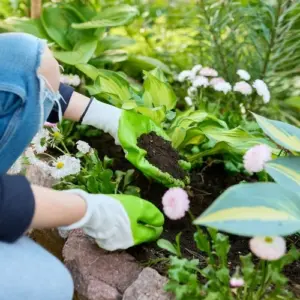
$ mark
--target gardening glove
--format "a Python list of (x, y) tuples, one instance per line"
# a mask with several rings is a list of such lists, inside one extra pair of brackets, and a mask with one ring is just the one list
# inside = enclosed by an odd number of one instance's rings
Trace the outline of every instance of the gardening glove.
[(99, 101), (93, 98), (90, 103), (82, 119), (82, 124), (92, 126), (102, 130), (107, 133), (108, 133), (114, 138), (117, 145), (120, 145), (120, 142), (118, 136), (119, 121), (122, 113), (122, 110), (116, 107)]
[[(176, 186), (185, 186), (185, 184), (189, 182), (189, 177), (187, 176), (183, 179), (178, 179), (173, 177), (168, 173), (162, 171), (150, 163), (146, 158), (147, 152), (138, 146), (138, 140), (141, 135), (149, 133), (153, 131), (165, 140), (170, 141), (169, 137), (161, 127), (156, 124), (147, 116), (128, 110), (123, 110), (108, 104), (106, 104), (95, 99), (92, 99), (88, 108), (82, 118), (82, 124), (93, 126), (110, 134), (115, 140), (116, 144), (121, 145), (125, 153), (125, 158), (146, 175), (169, 187)], [(188, 169), (190, 166), (187, 162), (182, 162), (183, 167)]]
[(115, 195), (89, 194), (82, 190), (70, 190), (65, 192), (77, 194), (85, 200), (87, 207), (86, 213), (82, 219), (72, 225), (58, 228), (65, 231), (82, 228), (85, 233), (95, 239), (96, 243), (102, 248), (111, 251), (119, 249), (126, 249), (132, 246), (155, 240), (159, 237), (163, 230), (164, 216), (152, 203), (137, 197), (129, 195)]

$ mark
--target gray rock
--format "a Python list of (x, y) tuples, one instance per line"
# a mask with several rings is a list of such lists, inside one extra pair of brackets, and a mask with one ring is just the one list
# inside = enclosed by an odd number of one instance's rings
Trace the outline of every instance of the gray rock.
[(39, 186), (51, 188), (56, 182), (57, 184), (57, 180), (55, 179), (50, 175), (41, 169), (36, 166), (31, 165), (26, 168), (26, 176), (31, 183)]
[(163, 290), (163, 286), (165, 285), (168, 280), (164, 277), (160, 275), (157, 271), (153, 269), (148, 267), (143, 270), (140, 274), (136, 281), (124, 292), (123, 300), (168, 300), (175, 299), (175, 297), (168, 293)]
[(71, 272), (75, 283), (75, 288), (79, 295), (79, 299), (84, 300), (117, 300), (122, 299), (122, 295), (127, 288), (135, 281), (141, 271), (141, 268), (132, 256), (125, 252), (108, 252), (98, 247), (93, 240), (89, 238), (80, 230), (75, 230), (70, 233), (67, 241), (64, 246), (63, 253), (64, 262)]

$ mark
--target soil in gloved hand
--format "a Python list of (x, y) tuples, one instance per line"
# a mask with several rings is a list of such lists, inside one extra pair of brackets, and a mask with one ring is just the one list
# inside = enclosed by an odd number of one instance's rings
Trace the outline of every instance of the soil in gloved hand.
[(170, 142), (157, 135), (154, 131), (147, 134), (142, 134), (139, 138), (137, 142), (137, 146), (147, 151), (146, 159), (154, 166), (161, 170), (161, 171), (169, 173), (172, 177), (176, 179), (182, 180), (186, 177), (186, 172), (180, 167), (179, 163), (180, 157), (178, 153), (172, 146)]

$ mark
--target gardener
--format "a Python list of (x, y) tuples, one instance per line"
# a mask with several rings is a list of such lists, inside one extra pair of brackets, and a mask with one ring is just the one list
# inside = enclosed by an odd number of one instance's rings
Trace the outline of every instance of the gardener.
[(46, 119), (50, 121), (58, 121), (60, 115), (64, 115), (65, 118), (91, 125), (117, 136), (118, 120), (121, 110), (77, 93), (70, 87), (59, 83), (60, 73), (58, 64), (44, 41), (30, 35), (17, 33), (0, 34), (0, 169), (1, 173), (0, 182), (0, 266), (1, 270), (0, 281), (0, 300), (72, 300), (73, 286), (71, 277), (66, 268), (52, 255), (24, 235), (28, 228), (52, 228), (59, 227), (65, 230), (81, 228), (96, 241), (99, 246), (107, 250), (124, 249), (134, 245), (156, 239), (162, 231), (163, 216), (157, 208), (150, 203), (139, 198), (120, 195), (116, 198), (105, 195), (92, 195), (80, 190), (58, 191), (32, 185), (22, 176), (5, 174), (11, 166), (27, 147)]

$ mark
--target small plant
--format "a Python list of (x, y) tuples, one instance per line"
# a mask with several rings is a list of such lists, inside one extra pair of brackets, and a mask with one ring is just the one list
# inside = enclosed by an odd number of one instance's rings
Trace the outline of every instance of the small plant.
[[(240, 261), (234, 271), (229, 269), (228, 258), (228, 254), (230, 250), (230, 245), (228, 236), (220, 233), (213, 229), (208, 228), (208, 234), (198, 228), (193, 238), (201, 254), (207, 256), (204, 262), (197, 259), (191, 259), (183, 258), (181, 254), (179, 242), (174, 245), (165, 240), (159, 240), (157, 245), (173, 254), (169, 258), (168, 282), (165, 287), (166, 290), (175, 294), (177, 300), (208, 299), (224, 300), (243, 299), (247, 300), (276, 299), (296, 299), (292, 292), (288, 291), (288, 280), (283, 274), (283, 268), (300, 258), (300, 252), (293, 247), (285, 254), (285, 243), (284, 239), (275, 237), (253, 238), (250, 242), (257, 254), (266, 255), (258, 263), (254, 263), (253, 256), (251, 253), (240, 257)], [(282, 246), (278, 252), (278, 245), (275, 245), (275, 239), (279, 239)], [(269, 255), (275, 252), (276, 256)]]
[[(180, 241), (181, 233), (176, 236), (176, 241), (174, 244), (164, 239), (158, 240), (157, 245), (172, 254), (167, 261), (169, 264), (168, 275), (169, 281), (165, 287), (166, 290), (175, 294), (178, 300), (208, 299), (225, 300), (232, 300), (291, 299), (295, 299), (294, 295), (288, 290), (288, 280), (283, 274), (284, 267), (300, 258), (300, 253), (294, 246), (287, 252), (285, 240), (279, 236), (260, 236), (251, 238), (249, 244), (252, 253), (260, 259), (258, 263), (254, 263), (257, 259), (254, 260), (251, 253), (239, 257), (238, 263), (228, 261), (228, 256), (230, 249), (229, 237), (210, 227), (205, 231), (196, 225), (195, 229), (194, 240), (203, 260), (195, 259), (188, 259), (183, 257), (180, 245)], [(179, 188), (172, 188), (167, 191), (162, 199), (163, 209), (168, 218), (175, 220), (183, 217), (188, 210), (192, 220), (194, 220), (192, 213), (189, 209), (189, 200), (186, 192)]]

